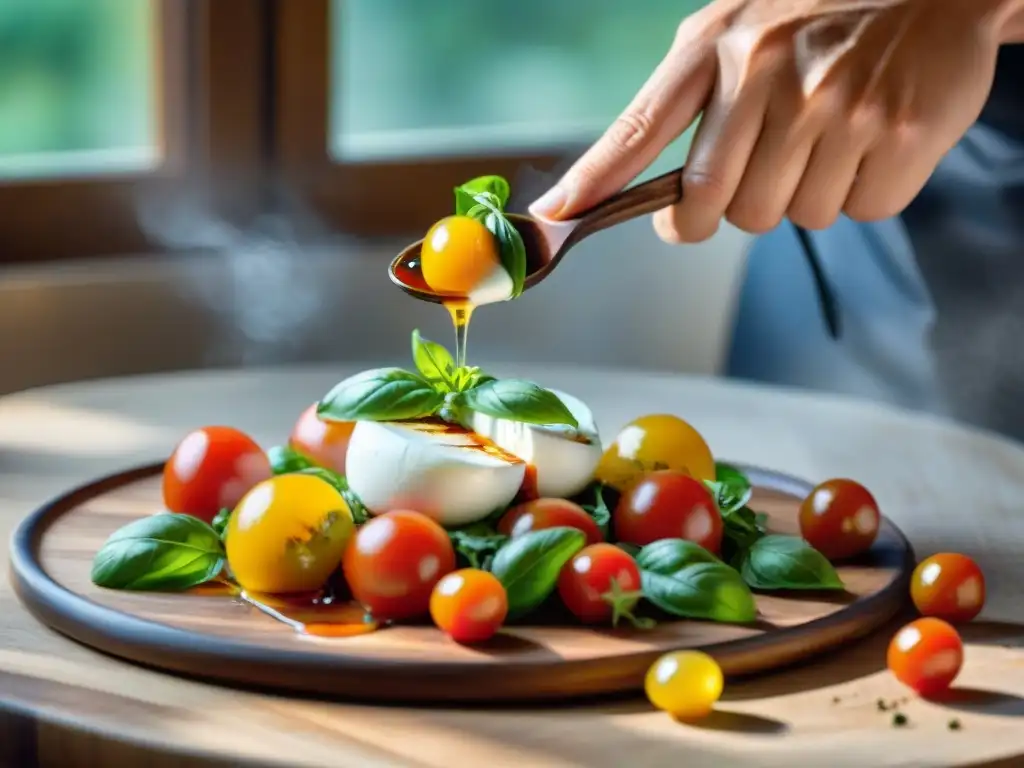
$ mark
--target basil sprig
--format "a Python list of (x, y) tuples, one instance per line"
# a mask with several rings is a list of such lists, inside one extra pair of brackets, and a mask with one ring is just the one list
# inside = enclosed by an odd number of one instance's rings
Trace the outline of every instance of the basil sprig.
[(497, 551), (491, 564), (491, 571), (506, 589), (508, 602), (508, 617), (512, 619), (523, 616), (536, 608), (554, 592), (562, 567), (586, 545), (586, 538), (582, 531), (569, 527), (554, 527), (531, 531), (511, 539)]
[(183, 591), (215, 579), (223, 571), (226, 560), (225, 550), (218, 532), (206, 522), (185, 514), (159, 513), (129, 523), (111, 534), (94, 558), (91, 573), (93, 583), (101, 587), (124, 590)]
[(352, 376), (337, 384), (318, 404), (318, 415), (325, 420), (360, 421), (379, 421), (409, 420), (436, 416), (452, 422), (460, 421), (466, 411), (474, 411), (493, 417), (534, 424), (579, 426), (572, 413), (556, 395), (532, 382), (516, 379), (496, 379), (475, 367), (457, 367), (450, 353), (442, 345), (423, 338), (416, 329), (412, 335), (412, 351), (417, 373), (394, 367), (372, 369)]
[(752, 488), (748, 478), (738, 469), (723, 463), (716, 463), (716, 480), (705, 482), (714, 497), (723, 521), (722, 559), (736, 570), (749, 587), (762, 591), (793, 590), (841, 590), (845, 588), (841, 578), (826, 557), (815, 549), (801, 537), (769, 534), (766, 527), (767, 517), (762, 513), (756, 513), (746, 505), (752, 494)]
[(482, 176), (455, 188), (456, 213), (480, 221), (498, 241), (502, 264), (514, 283), (511, 298), (516, 298), (523, 292), (527, 266), (525, 245), (519, 232), (506, 216), (504, 210), (510, 195), (510, 187), (506, 180), (498, 176)]

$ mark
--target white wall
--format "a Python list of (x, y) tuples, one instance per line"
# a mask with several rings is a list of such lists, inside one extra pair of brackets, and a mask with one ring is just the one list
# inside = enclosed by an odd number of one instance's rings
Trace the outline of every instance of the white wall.
[[(351, 243), (315, 250), (246, 237), (224, 238), (225, 252), (7, 269), (0, 276), (0, 392), (58, 381), (182, 368), (331, 360), (409, 362), (409, 335), (413, 327), (446, 344), (451, 342), (451, 327), (444, 309), (412, 300), (391, 284), (385, 271), (398, 243)], [(469, 345), (470, 363), (540, 361), (635, 367), (707, 374), (718, 373), (729, 336), (747, 236), (726, 227), (712, 240), (699, 246), (671, 247), (658, 241), (646, 219), (603, 232), (578, 247), (545, 282), (514, 302), (480, 309), (472, 321)]]

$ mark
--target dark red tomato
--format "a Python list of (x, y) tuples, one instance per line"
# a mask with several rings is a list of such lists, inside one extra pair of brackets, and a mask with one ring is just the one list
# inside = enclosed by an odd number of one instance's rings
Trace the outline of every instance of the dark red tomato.
[(429, 611), (431, 593), (437, 583), (455, 568), (455, 554), (448, 535), (440, 525), (429, 517), (415, 511), (395, 510), (373, 518), (358, 530), (346, 548), (342, 560), (343, 574), (353, 596), (378, 620), (396, 620), (425, 616)]
[(582, 507), (568, 500), (557, 498), (542, 498), (520, 504), (508, 510), (500, 519), (497, 528), (500, 533), (513, 537), (535, 530), (557, 527), (571, 527), (584, 532), (588, 544), (602, 542), (604, 538), (596, 522)]
[(642, 545), (663, 539), (686, 539), (694, 542), (716, 555), (720, 552), (723, 533), (723, 523), (715, 501), (707, 487), (700, 481), (685, 473), (671, 470), (649, 472), (621, 496), (613, 515), (614, 533), (619, 541)]
[(887, 654), (887, 666), (898, 680), (922, 696), (931, 696), (945, 691), (959, 674), (963, 660), (963, 647), (961, 638), (955, 629), (944, 621), (930, 616), (909, 623), (897, 632), (891, 640)]
[(632, 557), (620, 548), (608, 543), (598, 543), (587, 546), (574, 556), (560, 571), (558, 583), (558, 592), (566, 607), (585, 624), (611, 623), (615, 624), (621, 616), (630, 616), (641, 595), (641, 581), (639, 569)]
[(911, 597), (921, 615), (940, 618), (953, 623), (965, 623), (974, 619), (981, 611), (985, 603), (986, 591), (983, 573), (975, 561), (965, 555), (954, 553), (939, 553), (923, 560), (914, 571), (911, 584)]
[(506, 590), (497, 577), (486, 571), (469, 568), (455, 571), (444, 576), (433, 589), (429, 606), (431, 616), (436, 626), (457, 642), (466, 644), (485, 641), (495, 634), (506, 618), (508, 607)]
[(869, 550), (877, 535), (880, 523), (880, 515), (878, 505), (870, 492), (857, 482), (847, 479), (830, 479), (816, 486), (802, 503), (799, 514), (800, 533), (808, 543), (831, 560), (850, 558)]
[(191, 515), (210, 522), (222, 508), (233, 508), (250, 489), (260, 482), (272, 476), (271, 466), (265, 453), (254, 440), (237, 429), (223, 426), (207, 426), (189, 433), (178, 445), (164, 466), (163, 477), (163, 493), (164, 505), (169, 511)]

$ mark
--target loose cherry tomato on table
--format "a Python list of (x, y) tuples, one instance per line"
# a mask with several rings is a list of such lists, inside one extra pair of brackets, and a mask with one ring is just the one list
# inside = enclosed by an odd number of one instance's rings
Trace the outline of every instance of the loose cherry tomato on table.
[(396, 510), (372, 518), (359, 529), (346, 548), (342, 560), (343, 573), (354, 598), (359, 602), (378, 620), (399, 620), (425, 615), (429, 612), (431, 593), (437, 583), (455, 568), (455, 554), (447, 532), (436, 522), (418, 511)]
[(605, 540), (595, 520), (580, 506), (569, 500), (557, 498), (540, 498), (520, 504), (508, 510), (499, 520), (497, 528), (500, 533), (513, 537), (532, 531), (556, 527), (571, 527), (582, 531), (586, 536), (588, 545)]
[(975, 618), (984, 606), (986, 593), (984, 576), (979, 566), (970, 557), (955, 553), (939, 553), (925, 559), (916, 567), (911, 579), (911, 597), (921, 615), (940, 618), (953, 623), (965, 623)]
[(341, 494), (327, 482), (313, 475), (285, 474), (264, 480), (249, 491), (235, 508), (229, 520), (225, 540), (227, 559), (236, 580), (246, 591), (273, 594), (311, 592), (321, 589), (338, 566), (355, 527), (350, 509)]
[(273, 473), (267, 456), (254, 440), (239, 430), (224, 426), (209, 426), (189, 432), (177, 446), (164, 466), (162, 493), (165, 507), (172, 512), (187, 514), (211, 522), (222, 508), (234, 508), (241, 498), (258, 483), (270, 477)]
[(898, 631), (891, 640), (887, 654), (887, 666), (899, 681), (923, 696), (932, 696), (947, 689), (960, 672), (963, 660), (963, 645), (960, 636), (952, 626), (943, 620), (931, 617), (926, 617), (911, 622)]
[(716, 555), (720, 551), (723, 533), (723, 521), (712, 494), (702, 482), (686, 474), (670, 470), (650, 472), (621, 496), (613, 514), (613, 527), (617, 540), (642, 546), (663, 539), (686, 539), (694, 542)]
[(482, 642), (493, 636), (505, 620), (508, 609), (508, 602), (505, 588), (493, 574), (483, 570), (468, 568), (451, 572), (438, 581), (431, 594), (429, 608), (431, 616), (436, 626), (458, 643)]
[(289, 441), (289, 446), (307, 457), (320, 466), (330, 469), (342, 475), (345, 473), (347, 449), (355, 425), (355, 421), (335, 421), (321, 419), (317, 413), (317, 403), (313, 403), (302, 413), (294, 426)]
[(609, 623), (615, 625), (622, 616), (638, 623), (631, 613), (641, 597), (641, 579), (639, 569), (632, 557), (620, 548), (608, 543), (598, 543), (584, 547), (560, 571), (557, 588), (563, 603), (581, 621), (588, 624)]
[(700, 480), (714, 480), (716, 476), (714, 459), (706, 442), (696, 429), (679, 417), (666, 414), (653, 414), (640, 417), (624, 427), (603, 454), (595, 473), (596, 479), (622, 492), (648, 472), (665, 469), (686, 473)]
[(853, 480), (840, 478), (825, 481), (814, 488), (801, 504), (799, 515), (801, 535), (809, 544), (831, 560), (850, 558), (867, 551), (876, 539), (880, 524), (879, 508), (873, 496), (865, 487)]
[(681, 720), (693, 720), (701, 718), (709, 714), (720, 697), (724, 686), (724, 678), (721, 668), (711, 656), (702, 652), (690, 650), (672, 652), (660, 657), (648, 670), (645, 680), (645, 693), (654, 706)]

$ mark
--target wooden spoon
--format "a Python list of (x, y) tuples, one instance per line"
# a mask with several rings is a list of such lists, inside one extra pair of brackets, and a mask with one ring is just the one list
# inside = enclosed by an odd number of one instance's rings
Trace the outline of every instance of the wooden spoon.
[[(535, 286), (549, 275), (572, 248), (591, 235), (610, 227), (657, 211), (676, 204), (682, 199), (682, 168), (677, 168), (653, 179), (620, 192), (587, 210), (573, 220), (557, 221), (525, 215), (507, 214), (509, 220), (520, 233), (526, 250), (527, 266), (524, 290)], [(406, 248), (389, 265), (389, 275), (392, 281), (408, 294), (420, 300), (437, 303), (459, 298), (431, 291), (422, 278), (419, 267), (419, 257), (423, 241), (419, 240)], [(827, 326), (833, 338), (838, 335), (838, 321), (834, 298), (806, 234), (798, 228), (801, 245), (810, 264)]]

